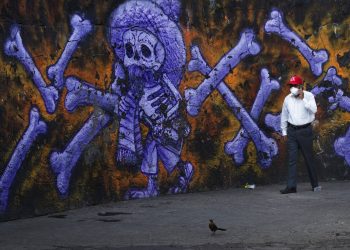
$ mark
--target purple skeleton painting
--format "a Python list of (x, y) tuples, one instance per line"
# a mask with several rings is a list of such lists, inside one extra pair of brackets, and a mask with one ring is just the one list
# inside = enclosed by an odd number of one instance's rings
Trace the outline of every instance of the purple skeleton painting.
[[(259, 55), (262, 47), (257, 40), (253, 29), (243, 29), (235, 47), (231, 48), (212, 69), (203, 57), (198, 46), (192, 45), (190, 53), (191, 57), (187, 67), (190, 72), (197, 71), (207, 77), (195, 88), (187, 88), (184, 100), (178, 91), (186, 66), (186, 49), (179, 24), (180, 0), (129, 0), (120, 5), (111, 13), (107, 29), (107, 39), (114, 53), (113, 80), (107, 90), (96, 89), (93, 85), (75, 76), (64, 76), (65, 71), (80, 42), (94, 29), (91, 22), (78, 14), (72, 15), (70, 20), (71, 34), (57, 62), (47, 67), (46, 74), (50, 82), (46, 83), (30, 54), (23, 43), (19, 26), (14, 25), (4, 45), (4, 51), (7, 56), (14, 57), (22, 64), (38, 90), (43, 100), (47, 113), (51, 114), (55, 112), (63, 87), (67, 88), (64, 105), (69, 112), (74, 112), (78, 107), (95, 106), (94, 111), (62, 151), (52, 151), (49, 160), (50, 167), (55, 175), (57, 191), (64, 197), (68, 195), (71, 176), (83, 152), (96, 135), (115, 119), (119, 120), (118, 143), (116, 155), (117, 166), (137, 167), (148, 180), (146, 187), (134, 187), (126, 191), (124, 199), (133, 199), (159, 196), (158, 174), (160, 161), (169, 174), (179, 170), (178, 182), (168, 190), (173, 194), (187, 192), (194, 173), (192, 164), (181, 159), (184, 140), (190, 133), (190, 126), (182, 115), (181, 104), (186, 101), (186, 109), (189, 115), (196, 116), (200, 111), (202, 104), (214, 90), (218, 91), (241, 125), (241, 129), (234, 132), (233, 139), (225, 143), (225, 153), (230, 156), (237, 166), (243, 164), (246, 159), (245, 151), (250, 140), (254, 142), (257, 152), (258, 163), (263, 169), (271, 166), (273, 159), (278, 153), (278, 146), (275, 140), (269, 137), (257, 125), (266, 103), (272, 92), (280, 89), (279, 82), (271, 78), (267, 68), (262, 68), (260, 72), (261, 85), (252, 107), (249, 113), (223, 80), (246, 57)], [(29, 125), (13, 152), (6, 168), (0, 177), (0, 213), (6, 210), (11, 186), (29, 150), (39, 135), (46, 133), (47, 125), (40, 117), (39, 109), (32, 107), (29, 116)], [(288, 25), (279, 9), (272, 9), (264, 27), (265, 33), (276, 35), (287, 41), (298, 50), (307, 61), (314, 76), (320, 76), (329, 56), (327, 50), (314, 50), (294, 31)], [(340, 88), (343, 82), (334, 67), (330, 67), (323, 80), (327, 85), (314, 86), (311, 92), (316, 96), (331, 90), (335, 95), (328, 98), (329, 110), (341, 109), (350, 112), (350, 99)], [(344, 158), (350, 166), (350, 128), (344, 136), (336, 139), (334, 146), (336, 153)], [(276, 132), (280, 132), (280, 114), (266, 114), (265, 125)], [(140, 127), (141, 122), (148, 128), (148, 134), (143, 139)]]
[[(157, 183), (158, 165), (159, 159), (170, 174), (177, 167), (180, 171), (180, 176), (177, 184), (168, 191), (172, 193), (186, 192), (193, 173), (193, 168), (191, 164), (180, 159), (184, 139), (189, 133), (189, 126), (179, 113), (179, 107), (181, 96), (178, 91), (178, 87), (182, 78), (185, 61), (185, 45), (177, 22), (180, 9), (180, 4), (176, 1), (135, 1), (126, 2), (113, 11), (110, 17), (108, 32), (108, 39), (114, 51), (116, 59), (114, 70), (115, 77), (109, 91), (105, 93), (92, 87), (92, 85), (72, 76), (67, 78), (66, 85), (68, 91), (65, 102), (66, 110), (73, 111), (79, 106), (93, 105), (98, 107), (81, 129), (70, 142), (63, 152), (53, 152), (50, 157), (51, 167), (57, 176), (57, 188), (62, 195), (67, 195), (71, 174), (83, 150), (99, 131), (105, 127), (114, 116), (119, 120), (119, 137), (116, 157), (118, 163), (135, 166), (139, 165), (143, 174), (148, 177), (148, 184), (146, 188), (134, 188), (127, 191), (124, 198), (129, 199), (157, 196), (160, 191)], [(144, 146), (141, 142), (140, 121), (150, 129)]]

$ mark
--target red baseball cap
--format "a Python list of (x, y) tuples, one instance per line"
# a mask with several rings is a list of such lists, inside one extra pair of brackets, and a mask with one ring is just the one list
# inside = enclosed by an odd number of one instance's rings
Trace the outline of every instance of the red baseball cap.
[(288, 84), (294, 85), (298, 85), (303, 84), (303, 81), (301, 77), (297, 75), (295, 75), (291, 77)]

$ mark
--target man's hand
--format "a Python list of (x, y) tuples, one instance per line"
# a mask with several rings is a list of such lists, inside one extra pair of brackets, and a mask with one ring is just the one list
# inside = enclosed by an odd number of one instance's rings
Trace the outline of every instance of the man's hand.
[(287, 135), (283, 136), (282, 134), (274, 132), (273, 134), (272, 132), (272, 137), (276, 139), (277, 140), (281, 140), (279, 141), (286, 142), (287, 140)]
[(302, 89), (299, 89), (298, 92), (298, 97), (299, 99), (303, 99), (304, 97), (304, 93)]

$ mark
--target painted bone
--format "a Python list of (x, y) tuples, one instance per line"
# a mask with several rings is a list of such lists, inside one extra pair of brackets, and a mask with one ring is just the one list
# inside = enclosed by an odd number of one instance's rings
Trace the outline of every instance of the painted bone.
[(74, 111), (76, 108), (80, 106), (95, 105), (110, 113), (113, 113), (116, 107), (119, 102), (119, 96), (115, 94), (111, 93), (106, 93), (96, 89), (91, 85), (85, 82), (83, 82), (75, 77), (68, 77), (66, 81), (67, 93), (65, 100), (65, 105), (66, 109), (70, 112)]
[(322, 67), (324, 63), (328, 61), (328, 54), (326, 50), (314, 50), (303, 40), (294, 32), (288, 27), (283, 19), (283, 14), (278, 10), (276, 9), (271, 11), (270, 18), (266, 23), (264, 28), (267, 33), (274, 33), (279, 35), (283, 39), (287, 41), (297, 48), (298, 50), (304, 57), (307, 60), (314, 75), (319, 76), (322, 74)]
[(58, 93), (57, 89), (53, 86), (47, 86), (40, 72), (34, 62), (32, 58), (24, 47), (18, 26), (13, 26), (11, 29), (11, 34), (9, 39), (5, 43), (5, 52), (8, 56), (12, 56), (18, 59), (23, 65), (28, 74), (30, 75), (34, 83), (38, 89), (44, 101), (45, 106), (48, 113), (53, 113), (56, 107), (56, 103), (58, 99)]
[(73, 32), (66, 45), (62, 54), (55, 65), (50, 66), (47, 71), (48, 77), (52, 82), (54, 86), (47, 86), (41, 74), (30, 55), (23, 44), (21, 35), (20, 34), (20, 30), (18, 26), (13, 26), (11, 29), (11, 34), (9, 39), (5, 43), (5, 52), (8, 56), (12, 56), (16, 58), (21, 62), (28, 73), (31, 77), (34, 83), (38, 89), (44, 101), (45, 106), (48, 113), (54, 113), (59, 96), (58, 90), (61, 90), (64, 85), (64, 72), (71, 58), (79, 43), (93, 28), (89, 20), (83, 20), (79, 15), (73, 15), (71, 22)]
[[(254, 141), (258, 154), (258, 160), (262, 167), (267, 167), (271, 165), (272, 159), (277, 153), (278, 149), (275, 141), (271, 138), (267, 138), (263, 132), (259, 128), (255, 122), (250, 116), (224, 82), (220, 82), (218, 85), (218, 89), (220, 93), (224, 98), (230, 108), (235, 115), (237, 119), (241, 122), (242, 126), (250, 137)], [(203, 58), (198, 47), (195, 46), (191, 48), (191, 60), (188, 67), (190, 71), (198, 71), (205, 75), (211, 71), (210, 67), (208, 65)]]
[(69, 143), (63, 152), (58, 152), (54, 151), (50, 156), (50, 162), (51, 168), (57, 177), (56, 184), (58, 190), (60, 194), (64, 196), (68, 194), (69, 183), (72, 171), (81, 155), (81, 154), (87, 146), (92, 140), (103, 128), (107, 126), (108, 122), (112, 119), (110, 115), (101, 110), (95, 110), (93, 114), (87, 120), (84, 125)]
[(350, 130), (349, 127), (345, 135), (345, 136), (337, 138), (334, 143), (334, 147), (336, 154), (344, 158), (348, 165), (349, 167), (350, 165)]
[(329, 83), (330, 81), (332, 86), (328, 87), (325, 87), (316, 85), (310, 92), (314, 94), (314, 96), (316, 96), (324, 92), (325, 91), (332, 89), (337, 88), (341, 86), (343, 82), (341, 77), (337, 74), (337, 72), (336, 68), (332, 66), (327, 71), (326, 75), (323, 80), (323, 82), (328, 81)]
[(189, 89), (185, 90), (185, 98), (187, 102), (187, 109), (188, 113), (192, 116), (198, 115), (200, 108), (202, 104), (211, 92), (215, 90), (218, 86), (222, 85), (221, 82), (226, 76), (230, 72), (231, 72), (240, 61), (246, 57), (250, 55), (255, 55), (259, 53), (261, 49), (259, 45), (255, 40), (255, 33), (251, 30), (248, 29), (242, 32), (240, 39), (237, 45), (227, 53), (207, 75), (206, 79), (195, 89)]
[(52, 81), (53, 85), (59, 90), (63, 89), (64, 83), (64, 76), (63, 74), (73, 54), (76, 50), (80, 41), (84, 39), (92, 30), (92, 26), (90, 21), (86, 19), (85, 20), (79, 15), (76, 14), (72, 16), (70, 23), (73, 31), (59, 59), (55, 64), (48, 67), (47, 74), (48, 78)]
[[(272, 91), (280, 89), (280, 85), (278, 81), (271, 79), (269, 73), (267, 69), (261, 69), (261, 85), (253, 105), (252, 109), (250, 113), (251, 117), (256, 121), (258, 121), (260, 115), (264, 106), (265, 106), (266, 102)], [(237, 134), (234, 139), (226, 143), (225, 148), (225, 152), (232, 157), (234, 161), (237, 165), (241, 165), (245, 160), (244, 153), (249, 142), (249, 137), (246, 131), (242, 127)]]
[(117, 101), (119, 97), (114, 94), (105, 94), (86, 83), (81, 83), (74, 77), (69, 77), (66, 82), (68, 93), (66, 97), (65, 105), (68, 111), (74, 111), (78, 106), (95, 105), (105, 109), (96, 111), (87, 119), (83, 126), (69, 143), (63, 152), (52, 152), (50, 159), (50, 164), (53, 171), (57, 175), (56, 185), (59, 192), (63, 196), (67, 195), (69, 186), (70, 178), (73, 170), (83, 151), (92, 140), (112, 119), (111, 115), (115, 109), (118, 110)]
[(52, 169), (57, 176), (56, 185), (59, 192), (63, 196), (67, 195), (69, 187), (70, 177), (73, 170), (83, 151), (96, 135), (104, 128), (105, 128), (112, 119), (112, 114), (119, 112), (118, 102), (119, 98), (119, 92), (118, 81), (125, 78), (125, 72), (120, 64), (115, 64), (115, 79), (110, 86), (110, 93), (105, 93), (92, 87), (93, 86), (74, 77), (68, 77), (66, 83), (67, 93), (65, 103), (66, 108), (70, 111), (74, 111), (78, 106), (89, 105), (94, 105), (103, 109), (104, 110), (96, 110), (87, 120), (83, 126), (65, 148), (62, 152), (53, 151), (50, 157), (50, 164)]
[(33, 143), (37, 139), (38, 135), (46, 133), (47, 129), (46, 123), (40, 119), (40, 114), (37, 108), (33, 107), (30, 112), (30, 118), (29, 125), (15, 149), (8, 164), (5, 169), (0, 179), (0, 212), (4, 212), (7, 206), (9, 191), (12, 184), (18, 171), (28, 152)]
[(338, 90), (335, 95), (336, 96), (330, 97), (328, 99), (329, 103), (331, 103), (331, 105), (329, 108), (329, 110), (334, 110), (338, 107), (345, 110), (349, 112), (350, 110), (350, 99), (348, 96), (344, 96), (344, 92), (340, 89), (338, 89)]

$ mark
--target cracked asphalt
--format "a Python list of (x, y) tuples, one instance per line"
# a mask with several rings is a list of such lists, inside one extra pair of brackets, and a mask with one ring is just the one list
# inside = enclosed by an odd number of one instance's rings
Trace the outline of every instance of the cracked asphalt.
[[(284, 187), (280, 185), (257, 186), (254, 190), (234, 188), (224, 190), (176, 195), (170, 195), (141, 200), (123, 201), (87, 207), (39, 217), (5, 222), (0, 223), (0, 249), (141, 249), (169, 250), (178, 249), (350, 249), (350, 181), (322, 182), (323, 191), (314, 193), (307, 182), (298, 185), (298, 194), (281, 195), (278, 191)], [(227, 231), (219, 231), (212, 235), (208, 228), (208, 219), (213, 219), (217, 225), (227, 229)]]

